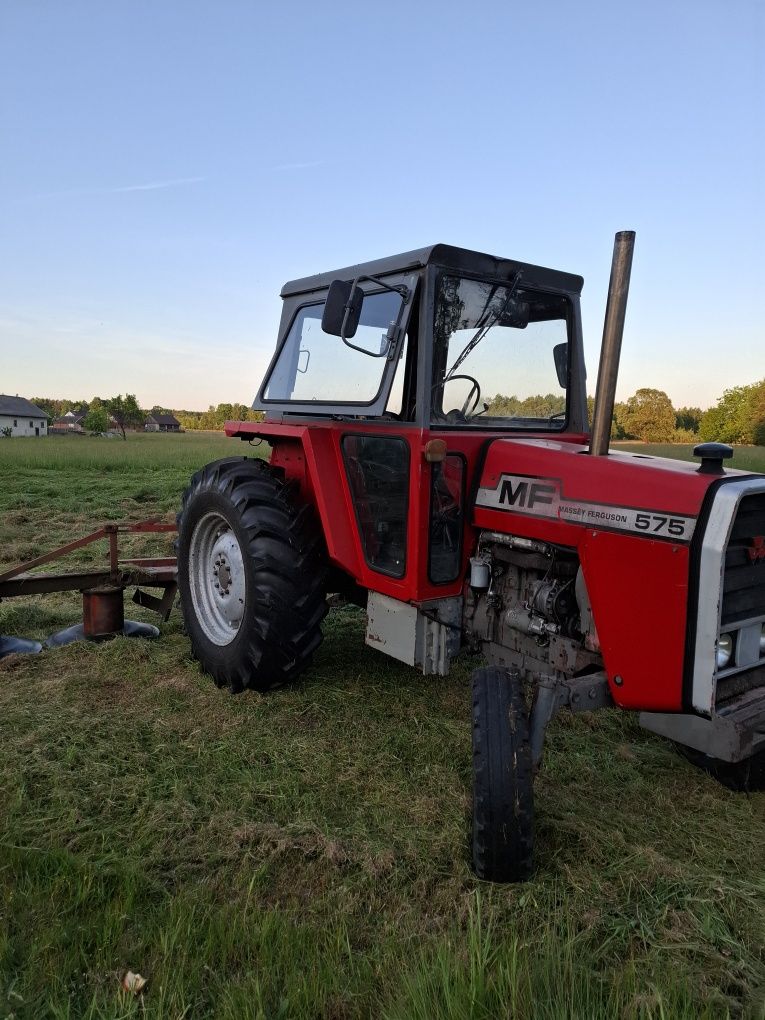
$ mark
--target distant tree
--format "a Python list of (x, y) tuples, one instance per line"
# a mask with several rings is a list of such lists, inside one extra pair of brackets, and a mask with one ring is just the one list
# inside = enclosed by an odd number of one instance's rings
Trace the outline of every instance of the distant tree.
[(105, 407), (91, 405), (89, 411), (82, 423), (83, 427), (88, 431), (95, 434), (100, 434), (107, 431), (109, 423), (109, 416)]
[(487, 413), (491, 416), (496, 416), (538, 418), (547, 418), (565, 411), (566, 405), (565, 395), (560, 394), (536, 395), (521, 399), (515, 396), (506, 396), (498, 394), (488, 401), (489, 409)]
[(61, 402), (50, 398), (35, 397), (30, 401), (50, 418), (52, 419), (59, 416), (59, 412), (57, 406)]
[(765, 446), (765, 380), (755, 386), (755, 391), (751, 400), (752, 407), (753, 427), (752, 442), (757, 445)]
[(716, 441), (735, 444), (747, 444), (759, 441), (757, 437), (762, 436), (762, 424), (765, 420), (765, 379), (759, 383), (727, 389), (719, 399), (716, 406), (705, 412), (700, 423), (699, 436), (706, 441)]
[[(620, 415), (622, 415), (626, 405), (623, 403), (615, 403), (611, 426), (610, 439), (617, 440), (627, 438), (620, 420)], [(587, 404), (588, 420), (591, 426), (593, 420), (595, 405), (595, 400), (594, 396), (587, 395)]]
[(704, 412), (700, 408), (694, 407), (681, 407), (676, 412), (675, 428), (681, 430), (686, 430), (693, 433), (697, 433), (699, 428), (700, 422)]
[(182, 429), (187, 431), (200, 429), (201, 412), (177, 411), (175, 414)]
[(664, 391), (648, 388), (641, 388), (627, 402), (623, 417), (623, 424), (627, 434), (643, 441), (656, 443), (671, 442), (675, 428), (675, 412), (670, 399)]
[(676, 428), (673, 433), (673, 436), (671, 442), (675, 444), (693, 444), (697, 442), (699, 437), (697, 433), (689, 429), (680, 428)]
[(127, 394), (123, 398), (121, 394), (106, 401), (106, 407), (109, 414), (118, 426), (124, 441), (126, 437), (126, 428), (137, 428), (144, 422), (144, 414), (137, 402), (135, 395)]
[(252, 421), (262, 421), (264, 416), (262, 412), (253, 410), (245, 404), (235, 403), (222, 403), (216, 406), (210, 405), (206, 412), (194, 412), (183, 410), (173, 412), (184, 430), (210, 430), (217, 431), (223, 428), (224, 423), (229, 420)]
[(614, 406), (614, 410), (611, 428), (611, 438), (619, 440), (629, 438), (625, 425), (625, 416), (627, 413), (627, 406), (626, 402), (617, 402)]

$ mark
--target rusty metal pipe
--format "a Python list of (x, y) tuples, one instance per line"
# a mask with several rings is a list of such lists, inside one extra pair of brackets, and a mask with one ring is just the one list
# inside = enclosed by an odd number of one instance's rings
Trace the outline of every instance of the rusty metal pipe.
[(86, 638), (95, 639), (110, 637), (123, 632), (125, 623), (124, 614), (124, 597), (122, 588), (114, 586), (103, 586), (103, 587), (86, 590), (82, 592), (83, 602), (83, 633)]
[(635, 237), (635, 231), (619, 231), (615, 236), (613, 255), (603, 333), (589, 452), (592, 456), (603, 456), (608, 454), (617, 380), (627, 303)]

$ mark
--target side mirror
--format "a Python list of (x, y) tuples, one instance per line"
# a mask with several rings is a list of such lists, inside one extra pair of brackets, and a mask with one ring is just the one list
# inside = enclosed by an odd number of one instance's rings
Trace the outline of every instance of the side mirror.
[(354, 281), (334, 280), (330, 285), (322, 316), (322, 329), (325, 333), (346, 339), (355, 336), (359, 323), (364, 294), (360, 287), (354, 285)]
[(553, 346), (553, 355), (558, 382), (561, 388), (566, 389), (568, 381), (568, 343), (564, 342)]

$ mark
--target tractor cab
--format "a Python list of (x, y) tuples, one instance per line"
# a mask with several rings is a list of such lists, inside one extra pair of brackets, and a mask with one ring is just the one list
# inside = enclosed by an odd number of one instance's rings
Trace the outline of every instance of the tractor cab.
[[(468, 559), (474, 546), (469, 500), (486, 443), (503, 436), (531, 436), (581, 444), (587, 438), (586, 400), (579, 297), (582, 277), (445, 245), (436, 246), (291, 282), (282, 288), (283, 310), (276, 350), (253, 406), (265, 412), (265, 423), (229, 423), (228, 435), (268, 438), (273, 447), (271, 462), (299, 482), (304, 499), (326, 508), (325, 534), (331, 560), (364, 588), (406, 603), (460, 595)], [(320, 492), (307, 460), (327, 457)]]
[(282, 291), (284, 304), (277, 349), (254, 404), (271, 420), (294, 420), (294, 416), (330, 416), (337, 419), (396, 420), (425, 429), (559, 433), (587, 431), (579, 299), (582, 277), (444, 245), (436, 246), (287, 283)]

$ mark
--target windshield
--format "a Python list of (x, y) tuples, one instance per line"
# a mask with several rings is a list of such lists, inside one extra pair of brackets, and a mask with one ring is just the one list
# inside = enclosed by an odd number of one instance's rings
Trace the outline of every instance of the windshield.
[(506, 285), (445, 275), (440, 279), (434, 325), (434, 372), (432, 390), (432, 422), (437, 423), (557, 429), (565, 427), (569, 304), (565, 297), (524, 287), (521, 276)]
[(397, 321), (402, 303), (402, 295), (389, 291), (364, 295), (359, 325), (352, 342), (360, 351), (345, 345), (339, 337), (325, 333), (321, 327), (324, 302), (305, 306), (298, 311), (268, 380), (263, 399), (267, 401), (367, 404), (372, 403), (379, 393), (387, 360), (388, 343), (386, 336), (389, 325)]

